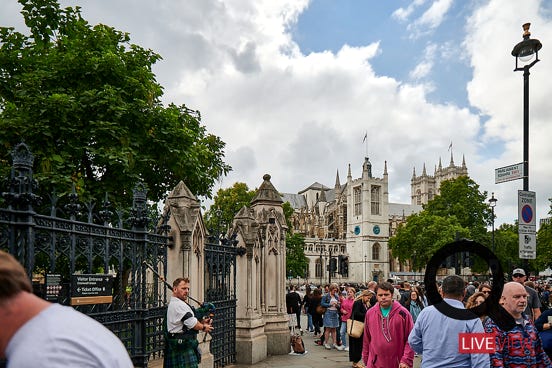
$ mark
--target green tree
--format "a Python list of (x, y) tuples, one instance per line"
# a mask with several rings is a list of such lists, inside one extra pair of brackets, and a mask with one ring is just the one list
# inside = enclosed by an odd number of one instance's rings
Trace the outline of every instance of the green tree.
[(249, 190), (247, 184), (239, 182), (235, 182), (232, 187), (225, 189), (219, 189), (214, 197), (214, 201), (204, 216), (205, 223), (207, 228), (214, 231), (219, 231), (224, 233), (231, 224), (235, 216), (243, 206), (249, 207), (251, 201), (254, 197), (256, 193), (256, 190)]
[(501, 224), (495, 231), (495, 255), (498, 257), (505, 272), (511, 272), (513, 268), (522, 266), (522, 262), (519, 258), (518, 228), (517, 224)]
[[(532, 262), (535, 269), (539, 270), (543, 270), (548, 267), (552, 267), (552, 225), (549, 221), (549, 223), (544, 223), (539, 229), (537, 233), (537, 256), (536, 260)], [(547, 214), (552, 215), (552, 198), (549, 198), (550, 204), (550, 210)]]
[(441, 183), (440, 194), (428, 203), (420, 213), (409, 216), (406, 222), (399, 227), (396, 234), (389, 239), (389, 246), (393, 256), (398, 258), (400, 262), (411, 260), (415, 270), (423, 269), (436, 250), (458, 237), (471, 239), (484, 244), (489, 244), (489, 235), (485, 227), (492, 222), (492, 216), (490, 208), (486, 202), (487, 192), (479, 192), (479, 186), (470, 178), (464, 176)]
[(105, 191), (110, 193), (112, 203), (127, 205), (131, 203), (133, 185), (141, 180), (148, 186), (148, 198), (157, 202), (182, 179), (195, 195), (211, 196), (212, 187), (220, 176), (227, 174), (231, 168), (223, 162), (225, 145), (220, 138), (208, 133), (202, 124), (200, 112), (172, 104), (165, 107), (161, 104), (162, 88), (156, 80), (151, 66), (162, 57), (152, 51), (130, 43), (130, 35), (103, 24), (92, 26), (81, 16), (80, 8), (61, 8), (56, 0), (19, 0), (23, 7), (22, 13), (29, 32), (19, 33), (12, 28), (0, 27), (0, 151), (0, 176), (5, 178), (9, 174), (10, 153), (14, 146), (23, 141), (29, 145), (35, 157), (35, 177), (40, 181), (42, 197), (54, 190), (61, 194), (68, 192), (74, 183), (81, 199), (103, 198)]
[(458, 220), (453, 216), (446, 217), (434, 215), (425, 210), (421, 211), (423, 212), (409, 216), (406, 223), (400, 226), (395, 236), (389, 238), (389, 246), (392, 251), (392, 255), (398, 258), (401, 263), (410, 260), (414, 270), (419, 270), (424, 268), (428, 264), (429, 260), (438, 249), (454, 240), (457, 236), (464, 238), (469, 235), (469, 231), (461, 226)]
[(287, 276), (296, 277), (305, 277), (308, 265), (308, 259), (304, 253), (304, 238), (300, 233), (292, 234), (288, 232), (286, 235), (286, 262)]
[(441, 183), (440, 192), (434, 199), (424, 206), (425, 210), (434, 215), (444, 217), (451, 216), (455, 216), (461, 226), (469, 231), (467, 238), (485, 244), (490, 240), (487, 231), (487, 226), (492, 223), (492, 214), (489, 206), (487, 202), (487, 192), (480, 192), (478, 184), (467, 176), (462, 176), (452, 180), (448, 180)]

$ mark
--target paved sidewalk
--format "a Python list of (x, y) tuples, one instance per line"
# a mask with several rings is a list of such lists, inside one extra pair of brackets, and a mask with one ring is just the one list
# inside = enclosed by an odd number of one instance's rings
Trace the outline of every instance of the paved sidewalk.
[[(338, 351), (334, 349), (329, 350), (314, 343), (315, 338), (311, 334), (305, 333), (303, 337), (306, 353), (302, 355), (278, 355), (270, 356), (266, 359), (253, 365), (234, 364), (226, 366), (226, 368), (248, 368), (252, 367), (259, 368), (268, 368), (272, 367), (287, 368), (349, 368), (353, 365), (349, 360), (348, 352), (344, 351)], [(162, 359), (150, 363), (149, 368), (162, 367)], [(415, 357), (414, 362), (414, 368), (420, 368), (420, 357)], [(306, 316), (304, 314), (301, 320), (302, 326), (307, 326)]]
[[(227, 366), (234, 368), (247, 368), (251, 367), (262, 368), (276, 367), (285, 368), (348, 368), (353, 365), (349, 360), (348, 352), (344, 351), (338, 351), (334, 349), (329, 350), (315, 344), (312, 335), (305, 333), (303, 339), (307, 352), (303, 355), (280, 355), (270, 356), (263, 361), (252, 365), (246, 365), (238, 364)], [(420, 358), (415, 356), (414, 364), (414, 368), (420, 368)]]

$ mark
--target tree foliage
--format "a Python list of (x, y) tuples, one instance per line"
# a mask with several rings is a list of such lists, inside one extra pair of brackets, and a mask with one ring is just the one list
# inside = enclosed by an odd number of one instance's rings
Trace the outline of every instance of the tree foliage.
[[(537, 233), (537, 259), (533, 263), (537, 270), (543, 270), (548, 267), (552, 267), (552, 224), (549, 222), (541, 225)], [(552, 215), (552, 198), (550, 198), (550, 210), (547, 214)]]
[(132, 198), (132, 186), (139, 181), (145, 182), (148, 188), (148, 198), (158, 201), (182, 179), (195, 195), (211, 196), (211, 189), (218, 178), (232, 169), (223, 162), (225, 145), (220, 138), (208, 133), (202, 124), (200, 112), (172, 104), (165, 107), (161, 104), (162, 89), (152, 71), (152, 65), (162, 58), (159, 54), (130, 43), (130, 35), (103, 24), (92, 26), (82, 17), (79, 8), (61, 8), (56, 0), (19, 0), (23, 7), (22, 13), (29, 32), (21, 33), (12, 28), (0, 27), (0, 161), (0, 176), (7, 177), (11, 160), (9, 155), (14, 146), (23, 141), (29, 145), (35, 157), (35, 175), (42, 187), (42, 195), (55, 190), (59, 193), (69, 192), (73, 183), (82, 199), (102, 198), (105, 192), (110, 192), (112, 203), (129, 204)]
[(415, 270), (424, 268), (435, 251), (458, 237), (475, 240), (485, 245), (489, 244), (489, 237), (485, 227), (493, 220), (490, 208), (486, 202), (487, 192), (479, 192), (479, 186), (470, 178), (464, 176), (441, 183), (440, 194), (428, 203), (421, 212), (408, 217), (406, 222), (399, 227), (396, 234), (389, 239), (389, 246), (393, 256), (398, 258), (400, 262), (411, 261)]
[(304, 255), (304, 243), (305, 245), (304, 237), (298, 233), (292, 234), (288, 232), (286, 235), (286, 261), (287, 277), (305, 277), (307, 273), (308, 262), (308, 258)]
[(256, 193), (256, 190), (249, 190), (247, 184), (239, 182), (235, 182), (232, 187), (225, 189), (219, 189), (214, 197), (214, 202), (204, 216), (205, 223), (207, 228), (214, 231), (224, 232), (231, 224), (235, 216), (243, 206), (249, 206)]

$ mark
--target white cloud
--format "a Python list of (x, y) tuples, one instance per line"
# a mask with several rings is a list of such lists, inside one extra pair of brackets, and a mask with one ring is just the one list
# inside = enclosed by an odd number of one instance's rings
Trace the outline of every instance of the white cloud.
[(421, 16), (408, 26), (408, 29), (412, 32), (411, 37), (416, 38), (428, 33), (440, 26), (444, 19), (447, 13), (450, 9), (453, 3), (453, 0), (436, 0)]
[[(538, 15), (539, 0), (527, 0), (522, 7), (496, 0), (491, 0), (475, 11), (466, 28), (469, 32), (464, 45), (428, 46), (409, 83), (375, 73), (370, 63), (379, 54), (381, 41), (375, 41), (362, 47), (343, 46), (338, 52), (301, 53), (289, 30), (308, 5), (307, 1), (240, 0), (229, 2), (210, 0), (169, 1), (99, 0), (81, 4), (85, 18), (94, 24), (101, 22), (129, 32), (133, 43), (158, 51), (164, 58), (153, 68), (166, 91), (165, 102), (184, 103), (191, 108), (200, 110), (207, 129), (227, 142), (227, 157), (234, 170), (220, 185), (227, 187), (238, 181), (247, 183), (250, 188), (259, 187), (264, 173), (271, 174), (273, 183), (280, 192), (297, 192), (315, 181), (333, 186), (337, 169), (343, 183), (350, 163), (353, 177), (360, 176), (363, 157), (367, 154), (372, 162), (374, 176), (381, 176), (386, 159), (389, 173), (390, 201), (410, 203), (410, 180), (414, 166), (419, 173), (424, 163), (430, 175), (441, 156), (443, 165), (448, 165), (450, 140), (454, 143), (455, 162), (460, 163), (464, 153), (471, 176), (481, 185), (481, 190), (494, 191), (499, 201), (495, 210), (500, 219), (511, 222), (517, 215), (515, 208), (515, 190), (521, 186), (519, 182), (494, 185), (494, 168), (521, 162), (522, 75), (514, 72), (510, 50), (521, 38), (521, 24), (531, 19), (533, 35), (543, 40), (552, 39), (552, 23)], [(547, 213), (546, 198), (552, 197), (549, 184), (552, 180), (548, 162), (552, 156), (550, 110), (546, 97), (551, 95), (545, 72), (551, 69), (552, 58), (545, 56), (548, 45), (544, 42), (542, 60), (531, 71), (531, 188), (537, 191), (539, 218)], [(426, 97), (432, 86), (423, 80), (432, 68), (430, 56), (452, 57), (454, 47), (464, 49), (474, 74), (468, 88), (470, 103), (486, 118), (483, 126), (479, 114), (459, 106), (431, 103)], [(451, 5), (451, 0), (438, 0), (413, 23), (421, 30), (439, 26)], [(488, 144), (504, 145), (496, 157), (484, 157), (482, 153)], [(396, 17), (410, 18), (416, 9), (409, 7)], [(1, 12), (0, 25), (18, 14)], [(368, 131), (367, 147), (361, 140)]]
[(400, 21), (406, 21), (415, 10), (417, 8), (424, 4), (427, 0), (413, 0), (406, 8), (402, 8), (402, 7), (397, 9), (392, 13), (392, 17)]

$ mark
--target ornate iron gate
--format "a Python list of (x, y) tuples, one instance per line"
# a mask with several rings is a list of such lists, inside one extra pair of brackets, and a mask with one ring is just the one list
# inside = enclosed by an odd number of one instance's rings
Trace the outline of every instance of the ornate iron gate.
[(235, 235), (228, 239), (215, 237), (210, 237), (205, 247), (205, 295), (206, 301), (213, 303), (216, 307), (216, 315), (214, 321), (214, 329), (212, 333), (211, 348), (211, 352), (214, 357), (215, 367), (222, 367), (236, 362), (236, 296), (235, 292), (236, 278), (235, 265), (236, 267), (236, 259), (239, 249), (235, 247)]
[[(147, 367), (149, 359), (161, 356), (164, 344), (162, 326), (166, 308), (167, 297), (164, 285), (148, 279), (146, 264), (152, 265), (160, 275), (166, 275), (167, 257), (166, 251), (168, 226), (166, 222), (169, 213), (155, 231), (148, 231), (148, 212), (146, 202), (146, 188), (142, 185), (137, 185), (134, 190), (133, 206), (125, 220), (131, 225), (130, 229), (123, 229), (124, 216), (122, 211), (111, 211), (107, 195), (100, 212), (94, 213), (94, 204), (80, 205), (73, 190), (64, 206), (58, 206), (58, 198), (54, 195), (49, 216), (37, 214), (33, 207), (38, 198), (33, 192), (37, 184), (33, 177), (32, 167), (34, 159), (26, 144), (20, 144), (13, 150), (13, 164), (9, 182), (9, 191), (1, 193), (6, 206), (0, 207), (0, 248), (14, 255), (23, 265), (32, 279), (35, 292), (46, 299), (66, 305), (73, 305), (78, 310), (101, 322), (123, 341), (136, 367)], [(75, 305), (73, 298), (75, 291), (71, 287), (71, 280), (78, 274), (113, 275), (112, 301), (108, 303)], [(66, 218), (58, 217), (58, 212), (62, 212)]]

